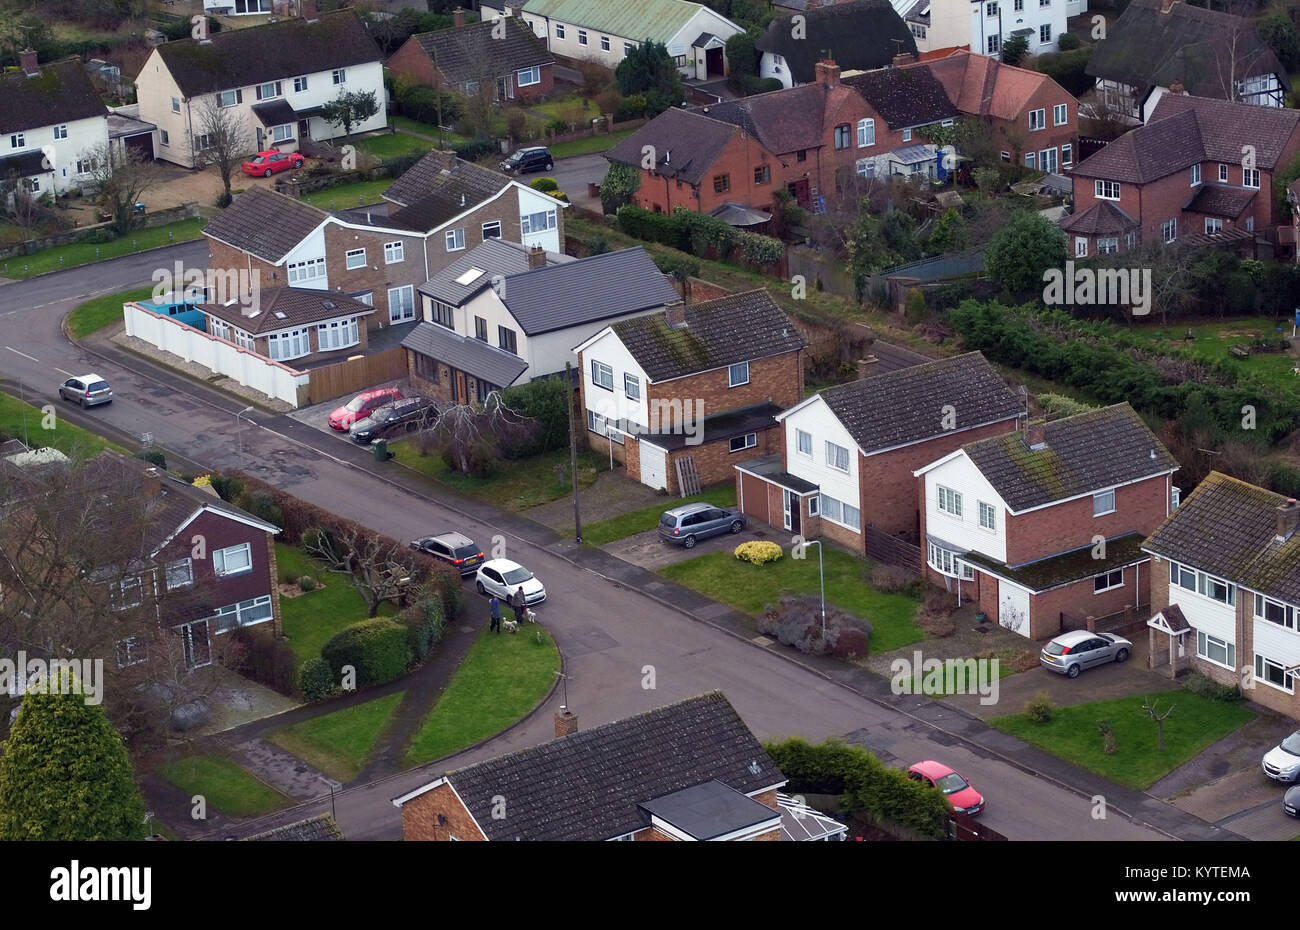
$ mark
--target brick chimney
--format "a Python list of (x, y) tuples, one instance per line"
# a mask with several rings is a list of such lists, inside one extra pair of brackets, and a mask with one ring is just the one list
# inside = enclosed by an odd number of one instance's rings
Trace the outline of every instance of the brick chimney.
[(161, 494), (162, 486), (162, 481), (160, 473), (156, 467), (151, 467), (145, 470), (142, 482), (142, 490), (143, 496), (147, 499), (152, 499), (156, 498)]
[(461, 7), (457, 7), (453, 12), (453, 21), (455, 27), (461, 27), (465, 25), (465, 18), (466, 10)]
[(682, 300), (677, 300), (666, 304), (664, 313), (666, 322), (669, 327), (675, 329), (681, 328), (686, 326), (685, 310), (685, 302)]
[(559, 710), (554, 714), (554, 729), (556, 737), (563, 737), (574, 734), (578, 731), (578, 717), (562, 705)]
[(858, 359), (856, 363), (858, 378), (860, 379), (865, 378), (874, 373), (878, 364), (878, 358), (873, 355), (868, 355), (864, 358)]
[(309, 22), (314, 22), (318, 20), (319, 16), (316, 0), (299, 0), (299, 8), (301, 18)]
[(817, 62), (815, 66), (815, 76), (816, 82), (832, 88), (839, 84), (841, 68), (831, 59), (827, 59), (822, 61)]
[(20, 51), (19, 56), (21, 70), (29, 77), (37, 77), (40, 73), (37, 52), (30, 48)]
[(1295, 533), (1300, 522), (1300, 506), (1295, 498), (1290, 498), (1277, 508), (1277, 540), (1284, 542), (1289, 540)]
[(892, 66), (898, 67), (916, 62), (916, 57), (912, 52), (896, 54), (892, 60)]
[(1026, 423), (1024, 438), (1024, 442), (1029, 449), (1034, 450), (1046, 448), (1044, 422), (1040, 420)]
[(1170, 94), (1177, 95), (1183, 95), (1186, 93), (1184, 85), (1180, 82), (1176, 81), (1169, 86), (1168, 91)]
[(544, 249), (541, 245), (536, 245), (528, 248), (527, 253), (528, 265), (529, 269), (537, 269), (545, 267), (546, 263), (546, 254)]

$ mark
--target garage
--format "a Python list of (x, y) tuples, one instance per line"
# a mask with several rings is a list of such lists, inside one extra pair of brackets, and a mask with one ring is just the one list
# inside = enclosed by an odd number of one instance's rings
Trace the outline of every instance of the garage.
[(667, 488), (667, 450), (643, 439), (639, 441), (640, 451), (640, 474), (642, 483), (656, 490)]

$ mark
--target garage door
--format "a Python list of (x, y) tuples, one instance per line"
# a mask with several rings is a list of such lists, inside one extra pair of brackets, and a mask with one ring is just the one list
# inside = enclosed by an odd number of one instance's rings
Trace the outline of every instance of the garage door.
[(1011, 585), (1004, 581), (999, 581), (999, 622), (1002, 627), (1026, 637), (1030, 636), (1029, 613), (1029, 592), (1024, 589)]
[(666, 476), (667, 472), (667, 454), (665, 450), (641, 440), (640, 445), (640, 470), (642, 483), (656, 490), (667, 488)]

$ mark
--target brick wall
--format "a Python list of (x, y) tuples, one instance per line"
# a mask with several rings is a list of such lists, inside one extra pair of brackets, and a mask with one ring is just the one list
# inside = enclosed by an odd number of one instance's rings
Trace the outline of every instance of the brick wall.
[(775, 439), (784, 432), (778, 424), (767, 429), (757, 431), (757, 446), (734, 453), (730, 451), (728, 440), (720, 440), (682, 448), (669, 453), (667, 467), (667, 483), (670, 496), (680, 494), (675, 462), (686, 457), (692, 458), (702, 487), (730, 481), (736, 473), (733, 466), (738, 462), (767, 455), (776, 450), (771, 447)]
[(440, 401), (451, 402), (465, 402), (469, 400), (477, 400), (478, 380), (471, 375), (464, 375), (464, 385), (459, 384), (459, 375), (447, 364), (438, 360), (433, 361), (436, 379), (429, 372), (421, 373), (417, 371), (416, 353), (408, 349), (406, 353), (408, 375), (414, 388)]
[(1098, 618), (1119, 612), (1130, 606), (1137, 607), (1149, 601), (1149, 563), (1139, 566), (1130, 566), (1124, 570), (1124, 586), (1094, 595), (1092, 577), (1030, 597), (1030, 637), (1036, 639), (1047, 639), (1059, 633), (1061, 628), (1061, 613), (1065, 612), (1083, 620), (1090, 616)]
[[(469, 811), (460, 803), (450, 785), (443, 784), (405, 803), (401, 809), (404, 841), (449, 841), (453, 836), (459, 841), (482, 841), (487, 840), (475, 823)], [(443, 816), (445, 823), (439, 824), (438, 814)]]
[[(681, 402), (683, 411), (686, 399), (692, 401), (696, 416), (707, 417), (770, 401), (784, 408), (798, 403), (802, 398), (802, 351), (796, 351), (749, 362), (749, 383), (730, 388), (728, 369), (723, 368), (665, 382), (648, 384), (646, 388), (647, 403), (657, 402), (672, 405), (674, 401)], [(663, 421), (669, 419), (666, 407), (664, 411)], [(661, 421), (661, 429), (670, 425)]]
[[(760, 209), (769, 209), (773, 202), (773, 192), (780, 173), (780, 160), (751, 136), (742, 135), (738, 129), (733, 131), (732, 138), (705, 172), (698, 184), (694, 185), (641, 169), (641, 186), (634, 196), (635, 203), (645, 209), (669, 214), (675, 206), (706, 213), (727, 201), (734, 201)], [(756, 185), (754, 181), (754, 168), (764, 164), (768, 165), (770, 182)], [(715, 178), (725, 189), (715, 191)]]
[(1116, 510), (1108, 515), (1093, 517), (1093, 499), (1091, 495), (1019, 515), (1006, 515), (1007, 564), (1016, 565), (1092, 544), (1095, 536), (1111, 538), (1134, 531), (1147, 536), (1163, 522), (1168, 512), (1168, 476), (1163, 475), (1115, 489)]
[[(383, 328), (389, 325), (389, 289), (411, 285), (413, 306), (418, 317), (420, 300), (414, 289), (426, 280), (422, 258), (424, 243), (420, 237), (346, 228), (333, 224), (325, 226), (326, 267), (330, 290), (347, 294), (369, 291), (373, 293), (373, 305), (378, 311), (370, 317), (368, 325), (373, 328)], [(388, 265), (385, 261), (385, 243), (403, 242), (403, 260)], [(347, 251), (365, 249), (365, 264), (355, 269), (347, 269)]]
[(220, 241), (207, 237), (209, 256), (209, 267), (213, 269), (258, 272), (259, 287), (266, 288), (287, 284), (284, 270)]
[(266, 542), (269, 566), (268, 572), (272, 585), (271, 595), (272, 610), (273, 614), (272, 619), (273, 631), (277, 638), (283, 635), (280, 598), (278, 588), (278, 565), (275, 547), (275, 538), (274, 534), (266, 533)]
[[(385, 68), (395, 76), (404, 75), (416, 83), (431, 86), (449, 86), (449, 82), (439, 74), (439, 70), (418, 42), (408, 39), (385, 63)], [(514, 100), (527, 101), (552, 93), (554, 89), (553, 65), (547, 64), (540, 67), (540, 84), (519, 87), (517, 72), (511, 72), (510, 77), (513, 88)]]
[[(1056, 149), (1057, 174), (1065, 168), (1060, 150), (1061, 145), (1072, 145), (1072, 163), (1077, 165), (1079, 158), (1077, 144), (1078, 129), (1077, 102), (1071, 94), (1054, 81), (1048, 80), (1043, 82), (1024, 104), (1014, 120), (993, 119), (989, 121), (995, 143), (1000, 151), (1010, 151), (1013, 164), (1024, 165), (1024, 155), (1030, 151), (1040, 153), (1046, 149)], [(1039, 109), (1044, 110), (1044, 129), (1029, 132), (1029, 112)], [(1065, 103), (1067, 118), (1062, 126), (1055, 126), (1054, 106)], [(1040, 170), (1047, 170), (1040, 162), (1040, 154), (1035, 161)]]

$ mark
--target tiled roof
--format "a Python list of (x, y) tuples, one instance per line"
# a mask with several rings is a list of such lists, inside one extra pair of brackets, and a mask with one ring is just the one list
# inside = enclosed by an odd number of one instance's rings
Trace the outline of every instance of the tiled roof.
[(1240, 188), (1219, 184), (1202, 184), (1183, 206), (1182, 210), (1198, 213), (1235, 219), (1241, 215), (1253, 202), (1259, 190)]
[[(559, 841), (597, 841), (643, 829), (648, 824), (637, 805), (713, 779), (745, 794), (781, 785), (785, 778), (721, 692), (715, 691), (448, 773), (447, 779), (490, 840)], [(492, 818), (495, 796), (508, 798), (509, 817)]]
[(1079, 163), (1074, 172), (1076, 176), (1095, 177), (1129, 183), (1143, 184), (1185, 169), (1206, 159), (1199, 123), (1194, 112), (1181, 112), (1132, 130)]
[(773, 153), (780, 154), (819, 147), (824, 144), (823, 121), (825, 112), (841, 98), (851, 95), (852, 91), (839, 87), (830, 90), (821, 84), (815, 83), (697, 107), (694, 111), (733, 125), (753, 135)]
[[(453, 153), (434, 150), (424, 156), (400, 176), (383, 192), (384, 199), (411, 210), (407, 216), (415, 225), (411, 227), (428, 231), (460, 212), (486, 200), (497, 193), (511, 181), (508, 177), (496, 171), (460, 159)], [(402, 216), (404, 210), (390, 212), (390, 217)], [(433, 225), (419, 225), (428, 222)]]
[(1290, 109), (1268, 107), (1196, 96), (1164, 94), (1152, 112), (1151, 121), (1163, 120), (1190, 111), (1196, 115), (1204, 153), (1207, 159), (1232, 164), (1242, 161), (1244, 144), (1253, 146), (1257, 166), (1267, 171), (1277, 167), (1285, 149), (1300, 122), (1300, 112)]
[[(1015, 121), (1036, 92), (1053, 81), (1048, 75), (1032, 70), (1007, 65), (985, 55), (973, 54), (967, 50), (958, 50), (944, 57), (903, 66), (902, 70), (928, 70), (944, 87), (951, 101), (962, 113)], [(1063, 103), (1069, 100), (1069, 94), (1062, 87), (1060, 99)]]
[(452, 83), (474, 82), (528, 68), (552, 63), (554, 59), (544, 45), (520, 19), (513, 17), (505, 20), (505, 32), (501, 39), (492, 34), (497, 25), (490, 19), (460, 27), (412, 35), (408, 41), (416, 43), (436, 63), (447, 80)]
[(509, 387), (529, 366), (516, 355), (477, 339), (460, 335), (438, 324), (422, 320), (402, 340), (402, 346), (412, 351), (443, 362), (499, 387)]
[[(0, 134), (9, 134), (82, 119), (107, 115), (108, 111), (96, 92), (81, 62), (75, 58), (41, 65), (39, 76), (29, 78), (22, 70), (0, 74)], [(27, 145), (33, 145), (37, 140), (27, 139)]]
[(242, 304), (221, 305), (210, 303), (196, 305), (203, 313), (225, 321), (253, 335), (271, 332), (299, 325), (346, 317), (368, 316), (376, 312), (373, 307), (341, 294), (323, 290), (282, 286), (262, 289), (258, 297), (256, 314), (245, 314)]
[[(653, 41), (666, 44), (703, 8), (700, 4), (678, 0), (637, 0), (633, 2), (612, 2), (608, 0), (528, 0), (523, 6), (525, 12), (560, 22), (591, 29), (598, 32), (638, 42)], [(727, 36), (744, 30), (732, 23), (735, 28)]]
[(794, 79), (802, 83), (814, 81), (816, 62), (826, 57), (832, 58), (843, 70), (868, 70), (888, 66), (898, 53), (917, 53), (916, 43), (909, 28), (887, 0), (859, 0), (803, 12), (805, 28), (797, 39), (790, 15), (772, 21), (763, 35), (755, 43), (759, 51), (782, 55)]
[(232, 204), (210, 220), (203, 230), (205, 235), (272, 263), (278, 262), (305, 237), (328, 219), (329, 214), (303, 201), (277, 193), (266, 188), (255, 186), (236, 196)]
[(656, 171), (663, 176), (680, 180), (692, 185), (700, 183), (731, 140), (740, 136), (736, 127), (698, 112), (672, 108), (665, 111), (626, 137), (604, 155), (610, 161), (639, 168), (642, 162), (644, 147), (651, 146), (656, 154)]
[(858, 90), (867, 101), (886, 122), (891, 130), (914, 127), (958, 117), (959, 113), (942, 85), (927, 67), (891, 68), (843, 78), (844, 83)]
[(281, 826), (247, 838), (248, 841), (340, 841), (345, 838), (331, 815), (323, 814), (315, 817)]
[(212, 33), (209, 40), (202, 42), (190, 38), (160, 44), (156, 50), (184, 96), (189, 97), (334, 69), (382, 61), (382, 53), (353, 10), (341, 10), (321, 14), (315, 23), (295, 17), (263, 25)]
[(945, 434), (946, 406), (951, 405), (956, 411), (956, 430), (1019, 417), (1023, 408), (1021, 402), (980, 352), (969, 353), (877, 375), (824, 390), (820, 395), (866, 455)]
[(1025, 432), (1014, 432), (964, 445), (962, 449), (1014, 513), (1115, 486), (1178, 468), (1178, 463), (1126, 402), (1042, 424), (1046, 447), (1032, 450), (1025, 442)]
[(1147, 540), (1144, 549), (1291, 603), (1300, 605), (1300, 531), (1281, 543), (1277, 541), (1278, 507), (1286, 503), (1288, 497), (1212, 471)]
[(1123, 233), (1138, 228), (1138, 222), (1125, 211), (1108, 201), (1098, 201), (1085, 211), (1067, 216), (1059, 224), (1062, 229), (1075, 234), (1087, 236)]
[(738, 363), (795, 351), (805, 346), (805, 340), (764, 288), (685, 306), (686, 327), (675, 329), (669, 327), (663, 314), (641, 316), (615, 323), (611, 329), (645, 372), (652, 384)]
[[(494, 276), (504, 276), (529, 270), (527, 250), (523, 245), (498, 238), (490, 238), (462, 255), (417, 288), (421, 293), (452, 306), (459, 306), (492, 283)], [(576, 261), (572, 256), (548, 252), (545, 259), (548, 265)], [(473, 268), (484, 273), (462, 284), (458, 280)]]
[(1155, 86), (1167, 87), (1180, 81), (1189, 94), (1224, 97), (1233, 79), (1272, 73), (1282, 77), (1282, 87), (1289, 87), (1283, 67), (1247, 18), (1175, 1), (1167, 12), (1161, 12), (1162, 0), (1132, 0), (1093, 49), (1086, 68), (1088, 76), (1135, 85), (1143, 91)]

